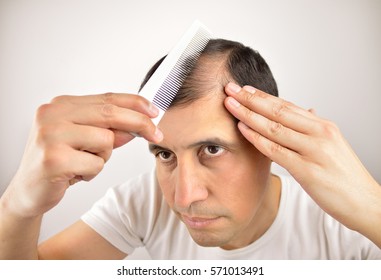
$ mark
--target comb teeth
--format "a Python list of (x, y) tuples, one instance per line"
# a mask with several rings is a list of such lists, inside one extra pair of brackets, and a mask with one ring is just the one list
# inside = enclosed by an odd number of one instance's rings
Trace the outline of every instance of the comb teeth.
[(152, 102), (156, 106), (161, 109), (165, 111), (168, 109), (171, 103), (187, 77), (194, 67), (197, 61), (205, 47), (210, 39), (210, 35), (207, 31), (203, 29), (199, 29), (188, 45), (185, 49), (172, 69), (160, 87), (155, 96)]
[(210, 31), (198, 21), (195, 21), (177, 44), (168, 54), (139, 93), (159, 108), (160, 113), (158, 117), (152, 120), (156, 124), (159, 122), (164, 113), (169, 107), (183, 83), (195, 65), (202, 52), (209, 41), (211, 37)]

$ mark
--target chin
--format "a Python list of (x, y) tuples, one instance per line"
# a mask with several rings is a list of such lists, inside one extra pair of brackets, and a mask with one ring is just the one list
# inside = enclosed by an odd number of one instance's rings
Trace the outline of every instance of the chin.
[(197, 232), (189, 231), (190, 234), (195, 243), (196, 243), (200, 246), (205, 247), (220, 247), (224, 246), (228, 242), (227, 238), (223, 238), (220, 232), (219, 236), (216, 236), (216, 234), (207, 233), (203, 232)]

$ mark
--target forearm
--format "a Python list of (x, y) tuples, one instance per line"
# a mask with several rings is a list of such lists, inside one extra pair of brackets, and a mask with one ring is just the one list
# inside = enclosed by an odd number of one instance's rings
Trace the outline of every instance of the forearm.
[(370, 239), (381, 248), (381, 187), (371, 176), (335, 124), (317, 116), (310, 110), (305, 110), (291, 103), (247, 86), (242, 88), (230, 83), (224, 88), (228, 96), (225, 100), (225, 106), (233, 116), (240, 120), (238, 128), (246, 139), (250, 142), (263, 154), (287, 170), (311, 197), (324, 211), (349, 228), (358, 232)]
[(24, 218), (13, 212), (4, 194), (0, 199), (0, 259), (38, 259), (38, 255), (37, 248), (42, 216)]
[(377, 183), (375, 183), (373, 190), (369, 193), (369, 197), (366, 201), (366, 208), (364, 208), (363, 215), (359, 221), (358, 226), (356, 230), (371, 240), (381, 249), (381, 186)]

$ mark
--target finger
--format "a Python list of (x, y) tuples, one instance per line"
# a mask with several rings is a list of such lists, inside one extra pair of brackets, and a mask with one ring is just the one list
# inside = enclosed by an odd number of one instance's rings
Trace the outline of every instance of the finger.
[[(251, 86), (247, 85), (242, 88), (233, 83), (228, 83), (225, 89), (228, 95), (233, 97), (243, 104), (245, 104), (247, 100), (249, 103), (253, 94), (257, 94), (254, 97), (258, 96), (270, 102), (274, 103), (281, 104), (289, 108), (298, 113), (307, 117), (314, 117), (314, 115), (310, 112), (296, 105), (291, 102), (285, 100), (257, 89)], [(261, 109), (261, 106), (258, 106), (258, 109)]]
[[(227, 84), (226, 91), (228, 95), (238, 101), (235, 105), (240, 106), (237, 104), (242, 104), (251, 110), (266, 117), (267, 118), (299, 132), (308, 134), (314, 131), (316, 123), (317, 117), (310, 112), (298, 107), (291, 103), (258, 90), (257, 89), (253, 95), (254, 90), (250, 90), (251, 87), (240, 88), (238, 92), (231, 90), (231, 84)], [(228, 111), (234, 110), (234, 106), (227, 106)], [(234, 105), (230, 99), (230, 104)]]
[(81, 151), (76, 151), (72, 154), (75, 156), (76, 160), (70, 163), (71, 169), (72, 167), (74, 177), (79, 177), (79, 176), (85, 181), (89, 181), (91, 180), (99, 174), (102, 170), (104, 166), (105, 162), (102, 157), (87, 152)]
[(308, 111), (314, 115), (316, 115), (316, 110), (314, 108), (310, 108)]
[(136, 137), (130, 133), (125, 132), (117, 130), (114, 130), (114, 149), (122, 146), (131, 141), (131, 140)]
[(56, 146), (55, 148), (50, 150), (49, 153), (45, 154), (44, 162), (47, 170), (47, 174), (51, 174), (52, 180), (55, 182), (64, 181), (70, 184), (77, 181), (80, 178), (86, 181), (93, 179), (96, 175), (100, 173), (104, 166), (105, 162), (103, 158), (97, 155), (88, 152), (76, 150), (68, 146)]
[(301, 156), (295, 152), (284, 147), (268, 139), (257, 132), (256, 132), (241, 122), (239, 122), (238, 127), (241, 132), (247, 140), (253, 144), (260, 152), (278, 164), (286, 169), (292, 174), (293, 174), (294, 167), (300, 166), (303, 164)]
[(54, 98), (51, 103), (55, 104), (60, 103), (83, 104), (98, 104), (102, 105), (107, 104), (111, 104), (120, 107), (136, 111), (147, 115), (152, 118), (158, 116), (159, 112), (156, 106), (143, 97), (139, 95), (135, 94), (115, 93), (107, 93), (94, 95), (76, 96), (67, 95), (59, 96)]
[(150, 118), (146, 115), (136, 111), (119, 107), (112, 104), (105, 104), (103, 105), (77, 105), (83, 107), (79, 113), (74, 112), (71, 117), (73, 122), (77, 122), (82, 124), (93, 125), (100, 127), (136, 134), (148, 140), (156, 143), (161, 141), (163, 137), (161, 131), (155, 126)]
[(114, 145), (114, 134), (111, 130), (95, 127), (94, 126), (76, 125), (68, 124), (66, 129), (62, 129), (62, 135), (60, 135), (58, 140), (66, 143), (75, 149), (95, 154), (103, 158), (106, 163), (111, 156)]
[[(309, 137), (303, 134), (286, 127), (279, 123), (268, 119), (265, 117), (250, 110), (242, 105), (238, 105), (240, 106), (229, 109), (233, 115), (244, 123), (249, 127), (260, 134), (272, 141), (287, 148), (297, 152), (303, 154), (306, 148), (310, 147)], [(236, 102), (230, 97), (226, 98), (226, 103)], [(231, 105), (227, 104), (226, 106), (228, 107)]]
[(109, 129), (138, 134), (149, 141), (156, 142), (160, 142), (162, 138), (162, 134), (153, 123), (150, 118), (146, 115), (136, 111), (116, 106), (112, 104), (78, 104), (56, 103), (40, 106), (38, 117), (43, 120), (41, 122), (53, 124), (65, 117), (66, 121), (81, 125), (92, 126)]

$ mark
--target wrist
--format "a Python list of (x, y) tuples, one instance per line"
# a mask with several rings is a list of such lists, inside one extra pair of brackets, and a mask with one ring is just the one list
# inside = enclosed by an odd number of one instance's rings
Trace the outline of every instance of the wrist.
[(28, 210), (28, 207), (22, 206), (26, 203), (23, 204), (20, 200), (20, 197), (15, 193), (12, 191), (11, 187), (8, 187), (8, 188), (3, 194), (0, 198), (0, 212), (3, 217), (8, 216), (12, 218), (13, 219), (19, 220), (23, 220), (25, 221), (29, 219), (33, 220), (43, 215), (41, 215), (37, 214), (32, 211)]
[(9, 204), (10, 201), (7, 198), (5, 193), (0, 199), (0, 217), (1, 221), (0, 234), (0, 259), (38, 259), (37, 247), (41, 224), (42, 216), (32, 216), (28, 217), (20, 214), (12, 209)]
[(358, 216), (356, 226), (354, 229), (355, 230), (368, 238), (381, 248), (381, 230), (380, 232), (381, 224), (381, 187), (375, 180), (374, 183), (370, 185), (371, 187), (369, 192), (362, 195), (363, 199), (363, 206), (360, 212), (362, 216)]

